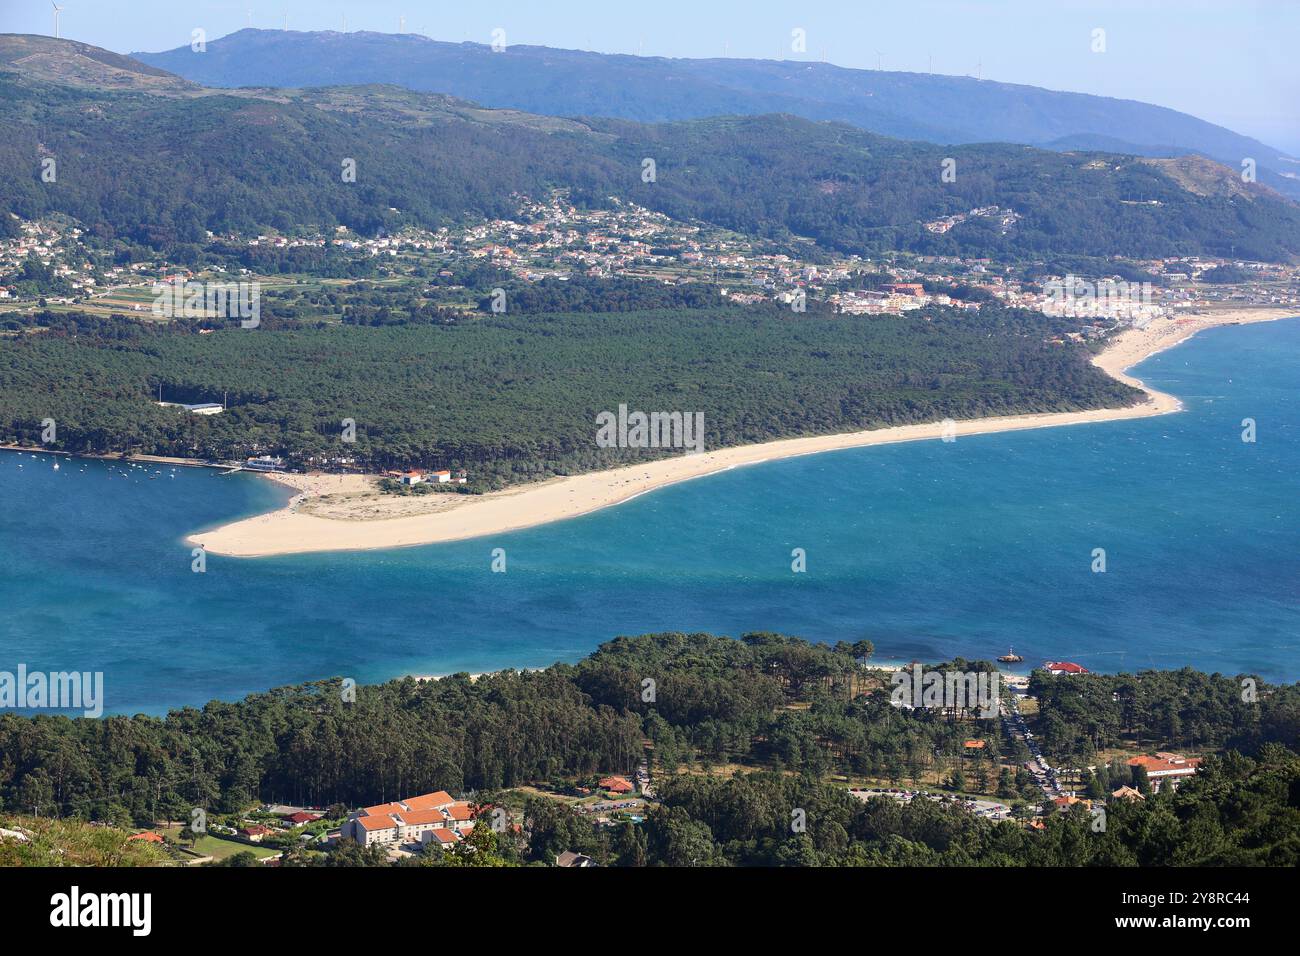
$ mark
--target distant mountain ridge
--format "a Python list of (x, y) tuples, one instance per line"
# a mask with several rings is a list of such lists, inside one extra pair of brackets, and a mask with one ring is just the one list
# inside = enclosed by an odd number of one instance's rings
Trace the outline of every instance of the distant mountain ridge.
[[(564, 119), (478, 105), (449, 96), (385, 85), (211, 90), (69, 41), (0, 35), (0, 208), (29, 220), (57, 212), (76, 218), (98, 235), (194, 257), (208, 232), (318, 231), (342, 224), (366, 235), (412, 224), (428, 228), (516, 214), (518, 194), (540, 197), (558, 187), (583, 207), (607, 207), (612, 196), (688, 221), (704, 221), (788, 245), (810, 238), (830, 250), (873, 256), (893, 250), (978, 257), (1219, 255), (1278, 261), (1300, 257), (1300, 206), (1212, 161), (1197, 157), (1158, 159), (1103, 153), (1058, 153), (1012, 144), (939, 145), (886, 138), (842, 123), (809, 121), (792, 115), (726, 116), (651, 125), (622, 119)], [(40, 174), (44, 158), (57, 158), (57, 179), (45, 182)], [(339, 174), (349, 160), (358, 172), (353, 182)], [(957, 172), (950, 182), (940, 176), (948, 158)], [(657, 175), (643, 178), (646, 158), (653, 158)]]
[(199, 89), (198, 85), (165, 70), (88, 44), (38, 35), (8, 34), (0, 45), (0, 69), (20, 72), (25, 77), (73, 87), (91, 87), (103, 89), (146, 89), (158, 92), (180, 92)]
[(388, 83), (419, 91), (446, 93), (485, 105), (559, 116), (599, 116), (658, 122), (722, 115), (789, 114), (813, 120), (838, 120), (881, 135), (939, 143), (1011, 142), (1058, 150), (1089, 149), (1158, 156), (1198, 153), (1240, 170), (1243, 159), (1255, 159), (1260, 181), (1293, 198), (1300, 198), (1300, 167), (1294, 157), (1254, 139), (1175, 110), (1133, 101), (955, 76), (851, 69), (820, 62), (737, 59), (676, 59), (607, 54), (522, 45), (507, 46), (500, 54), (483, 44), (442, 42), (415, 34), (305, 32), (247, 29), (207, 43), (204, 53), (185, 48), (131, 56), (206, 86), (307, 86)]

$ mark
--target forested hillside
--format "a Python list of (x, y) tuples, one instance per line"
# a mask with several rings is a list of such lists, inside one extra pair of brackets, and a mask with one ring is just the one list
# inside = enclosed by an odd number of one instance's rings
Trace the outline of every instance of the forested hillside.
[[(903, 424), (1032, 412), (1051, 412), (1129, 405), (1142, 394), (1091, 366), (1084, 346), (1044, 344), (1054, 319), (988, 306), (978, 315), (937, 308), (921, 315), (866, 321), (777, 310), (712, 309), (494, 316), (445, 324), (296, 327), (293, 323), (199, 334), (196, 321), (163, 326), (128, 319), (98, 320), (50, 313), (30, 319), (53, 327), (0, 340), (0, 439), (39, 444), (42, 419), (57, 420), (57, 448), (78, 453), (126, 451), (224, 460), (275, 452), (302, 466), (312, 457), (354, 457), (360, 467), (436, 466), (467, 469), (481, 487), (607, 467), (669, 451), (596, 447), (595, 416), (625, 404), (633, 410), (703, 412), (706, 448)], [(228, 402), (228, 411), (211, 417), (155, 406), (160, 391), (171, 402)], [(356, 421), (356, 443), (341, 443), (343, 418)]]
[[(621, 864), (1061, 865), (1296, 864), (1300, 813), (1293, 797), (1300, 783), (1298, 687), (1259, 685), (1259, 703), (1243, 711), (1226, 705), (1241, 694), (1237, 681), (1187, 672), (1146, 672), (1120, 677), (1131, 688), (1120, 696), (1139, 716), (1133, 727), (1156, 746), (1183, 746), (1186, 735), (1140, 717), (1156, 697), (1173, 692), (1202, 709), (1197, 745), (1240, 751), (1208, 760), (1198, 775), (1179, 790), (1109, 807), (1106, 833), (1096, 834), (1084, 809), (1051, 817), (1042, 833), (977, 817), (954, 805), (860, 801), (825, 780), (830, 772), (906, 779), (916, 768), (962, 764), (963, 740), (975, 734), (986, 740), (987, 765), (995, 768), (1007, 741), (995, 728), (890, 706), (887, 680), (865, 668), (870, 642), (829, 647), (771, 634), (750, 634), (739, 641), (699, 634), (663, 634), (613, 640), (576, 665), (420, 682), (409, 678), (357, 689), (355, 704), (344, 702), (338, 681), (325, 681), (174, 712), (163, 719), (144, 717), (77, 718), (0, 715), (0, 806), (13, 813), (42, 812), (125, 825), (186, 818), (193, 806), (229, 814), (261, 800), (306, 805), (366, 805), (426, 791), (475, 792), (484, 800), (500, 789), (629, 771), (649, 754), (660, 800), (643, 825), (597, 829), (546, 799), (525, 804), (530, 845), (516, 861), (553, 861), (556, 851), (575, 848)], [(1044, 697), (1044, 719), (1086, 726), (1088, 720)], [(744, 772), (729, 778), (699, 773), (711, 765), (740, 765)], [(806, 811), (807, 833), (790, 833), (793, 807)], [(641, 699), (647, 676), (657, 684), (653, 703)], [(951, 666), (966, 670), (989, 666), (956, 660)]]
[(488, 105), (565, 116), (591, 115), (657, 122), (721, 115), (785, 113), (815, 120), (837, 120), (883, 135), (941, 143), (1000, 142), (1154, 155), (1203, 154), (1236, 168), (1244, 156), (1256, 157), (1265, 180), (1295, 196), (1300, 188), (1278, 172), (1293, 172), (1293, 160), (1267, 145), (1178, 111), (1131, 100), (1055, 91), (964, 76), (843, 68), (782, 46), (779, 60), (637, 57), (513, 44), (496, 53), (485, 43), (446, 43), (415, 34), (311, 32), (244, 29), (209, 42), (201, 54), (185, 46), (164, 52), (133, 54), (142, 61), (210, 86), (321, 86), (388, 82), (417, 90), (452, 94)]
[[(940, 254), (1008, 256), (1050, 253), (1138, 256), (1212, 254), (1274, 261), (1300, 252), (1300, 208), (1262, 187), (1241, 185), (1236, 171), (1218, 166), (1220, 176), (1238, 187), (1202, 196), (1186, 190), (1164, 171), (1133, 157), (1088, 153), (1064, 154), (1006, 145), (939, 146), (888, 139), (852, 127), (780, 115), (714, 118), (655, 125), (608, 119), (577, 122), (481, 108), (450, 98), (384, 86), (237, 92), (158, 88), (156, 76), (123, 91), (62, 83), (57, 72), (28, 76), (19, 62), (0, 74), (0, 204), (27, 220), (55, 211), (74, 216), (104, 239), (119, 235), (167, 251), (204, 241), (206, 232), (351, 228), (366, 234), (408, 223), (431, 227), (462, 218), (499, 216), (513, 211), (512, 193), (540, 196), (553, 187), (567, 188), (579, 204), (598, 205), (615, 195), (686, 220), (701, 220), (776, 240), (802, 235), (835, 250), (869, 254), (894, 249)], [(996, 218), (975, 218), (941, 235), (923, 229), (926, 221), (991, 205), (1013, 210), (1021, 218), (1004, 229)], [(57, 160), (57, 181), (41, 181), (42, 159)], [(944, 159), (955, 160), (955, 180), (941, 180)], [(356, 182), (344, 181), (343, 164), (355, 160)], [(643, 179), (646, 158), (655, 161), (653, 181)]]
[(1136, 743), (1163, 741), (1180, 747), (1240, 745), (1244, 741), (1270, 740), (1296, 744), (1300, 700), (1292, 700), (1288, 706), (1264, 708), (1262, 714), (1247, 697), (1240, 681), (1221, 675), (1208, 675), (1186, 668), (1178, 671), (1132, 674), (1091, 674), (1074, 681), (1070, 675), (1053, 676), (1043, 671), (1035, 672), (1028, 692), (1041, 701), (1046, 717), (1038, 728), (1045, 747), (1078, 766), (1095, 762), (1098, 753), (1129, 739)]

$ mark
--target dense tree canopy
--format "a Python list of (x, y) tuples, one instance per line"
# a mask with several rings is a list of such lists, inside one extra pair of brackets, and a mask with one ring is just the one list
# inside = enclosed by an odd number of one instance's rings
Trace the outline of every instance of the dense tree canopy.
[[(364, 467), (433, 466), (467, 468), (484, 487), (594, 469), (665, 454), (664, 450), (597, 447), (595, 416), (625, 404), (632, 410), (703, 413), (707, 449), (801, 435), (996, 415), (1065, 411), (1130, 404), (1141, 394), (1093, 367), (1083, 346), (1045, 344), (1053, 319), (990, 306), (977, 315), (942, 309), (876, 320), (738, 308), (565, 315), (507, 315), (414, 325), (302, 327), (268, 309), (258, 330), (230, 327), (202, 336), (194, 325), (94, 320), (50, 314), (19, 320), (51, 323), (49, 331), (0, 339), (0, 438), (39, 443), (42, 419), (55, 418), (59, 449), (82, 452), (129, 451), (224, 460), (275, 452), (299, 464), (347, 455)], [(199, 417), (156, 405), (160, 389), (165, 402), (229, 402), (223, 414)], [(356, 421), (356, 443), (341, 443), (343, 418)]]
[[(873, 254), (893, 249), (974, 256), (1032, 256), (1055, 252), (1099, 256), (1209, 254), (1279, 261), (1300, 251), (1300, 208), (1263, 190), (1244, 190), (1221, 168), (1222, 185), (1192, 193), (1160, 169), (1138, 158), (1095, 153), (1057, 153), (1001, 144), (946, 146), (892, 140), (843, 125), (781, 116), (727, 117), (654, 125), (617, 120), (570, 121), (482, 110), (451, 98), (378, 86), (230, 94), (162, 95), (44, 85), (4, 73), (0, 78), (0, 206), (30, 220), (58, 211), (76, 218), (102, 239), (120, 237), (175, 254), (205, 242), (206, 233), (329, 230), (340, 223), (366, 235), (408, 224), (435, 227), (457, 220), (510, 215), (518, 193), (536, 197), (564, 187), (580, 205), (601, 206), (618, 196), (684, 220), (701, 220), (781, 242), (804, 236), (838, 251)], [(925, 230), (924, 222), (996, 204), (1021, 216), (1005, 229), (997, 217), (971, 218), (942, 235)], [(41, 181), (41, 160), (57, 160), (57, 181)], [(941, 180), (942, 163), (955, 160), (956, 178)], [(645, 159), (655, 161), (655, 177), (642, 179)], [(355, 180), (343, 177), (344, 161), (355, 162)]]
[[(957, 762), (973, 725), (931, 711), (892, 708), (882, 679), (864, 667), (871, 643), (818, 645), (767, 633), (728, 638), (670, 633), (613, 640), (576, 665), (420, 682), (409, 678), (357, 689), (355, 702), (345, 702), (338, 681), (324, 681), (151, 717), (65, 718), (0, 715), (0, 811), (101, 820), (123, 825), (186, 817), (193, 806), (230, 814), (258, 801), (311, 805), (365, 805), (438, 789), (490, 796), (503, 788), (629, 771), (649, 757), (660, 799), (643, 826), (596, 828), (549, 799), (531, 799), (523, 805), (527, 848), (504, 841), (484, 849), (505, 860), (549, 862), (565, 848), (588, 853), (609, 864), (1069, 865), (1294, 864), (1300, 861), (1300, 757), (1300, 686), (1259, 686), (1259, 700), (1247, 711), (1212, 704), (1227, 691), (1219, 678), (1182, 670), (1065, 681), (1102, 707), (1110, 686), (1145, 684), (1151, 692), (1205, 705), (1203, 739), (1228, 742), (1242, 751), (1211, 758), (1175, 795), (1165, 791), (1139, 803), (1112, 803), (1105, 834), (1094, 832), (1083, 809), (1050, 817), (1042, 833), (974, 816), (955, 805), (858, 799), (826, 780), (831, 772), (907, 777), (911, 766), (950, 753)], [(1062, 694), (1038, 677), (1044, 724), (1090, 726)], [(361, 866), (380, 862), (351, 846), (333, 862)], [(700, 773), (712, 762), (746, 768), (736, 777)], [(1180, 738), (1152, 725), (1149, 745), (1173, 745)], [(1004, 738), (992, 729), (983, 734), (994, 757)], [(645, 678), (655, 681), (654, 701), (642, 695)], [(807, 823), (801, 831), (790, 826), (796, 808)], [(986, 666), (954, 660), (958, 669)]]

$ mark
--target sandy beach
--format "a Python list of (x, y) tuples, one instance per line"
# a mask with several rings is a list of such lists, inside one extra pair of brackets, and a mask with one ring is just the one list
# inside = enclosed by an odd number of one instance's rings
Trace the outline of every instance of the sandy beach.
[[(298, 492), (284, 508), (191, 535), (186, 541), (223, 556), (252, 557), (314, 552), (396, 548), (484, 537), (588, 514), (668, 485), (764, 461), (872, 445), (941, 438), (944, 430), (940, 422), (790, 439), (687, 455), (541, 482), (479, 496), (442, 494), (402, 497), (377, 493), (375, 477), (355, 475), (277, 475), (273, 478)], [(952, 434), (957, 436), (1138, 418), (1180, 411), (1181, 403), (1174, 397), (1147, 387), (1125, 371), (1156, 353), (1172, 347), (1212, 326), (1276, 320), (1297, 315), (1294, 309), (1256, 308), (1197, 312), (1154, 321), (1142, 329), (1128, 329), (1117, 337), (1093, 361), (1101, 370), (1148, 393), (1145, 402), (1125, 408), (984, 418), (954, 422)]]

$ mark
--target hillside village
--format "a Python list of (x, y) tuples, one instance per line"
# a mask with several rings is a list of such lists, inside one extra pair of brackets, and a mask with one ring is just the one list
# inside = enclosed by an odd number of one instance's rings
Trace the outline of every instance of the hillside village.
[[(685, 223), (611, 196), (607, 209), (578, 209), (559, 191), (540, 201), (517, 195), (517, 216), (432, 231), (409, 228), (390, 234), (360, 236), (339, 225), (331, 234), (209, 235), (209, 246), (217, 249), (328, 250), (364, 264), (382, 279), (435, 277), (425, 293), (438, 304), (472, 309), (449, 281), (462, 269), (488, 265), (527, 283), (583, 277), (638, 279), (672, 285), (704, 283), (717, 287), (720, 298), (740, 305), (773, 304), (799, 311), (818, 301), (841, 315), (895, 316), (933, 304), (976, 310), (986, 301), (1083, 319), (1080, 336), (1090, 323), (1136, 322), (1204, 307), (1300, 305), (1300, 267), (1196, 256), (1124, 262), (1115, 275), (1091, 283), (1047, 272), (1023, 279), (1024, 269), (982, 258), (896, 255), (886, 260), (831, 256), (808, 241), (794, 241), (805, 253), (707, 225)], [(75, 306), (150, 314), (150, 296), (124, 301), (121, 292), (195, 274), (182, 265), (157, 259), (111, 262), (71, 219), (53, 218), (36, 222), (17, 221), (18, 235), (0, 241), (0, 307)], [(993, 218), (1013, 230), (1019, 214), (988, 206), (925, 224), (928, 231), (943, 234), (975, 218)], [(209, 279), (258, 279), (248, 268), (214, 268), (204, 273)], [(1120, 278), (1135, 269), (1149, 277), (1145, 284)], [(1227, 272), (1236, 282), (1216, 278)]]

